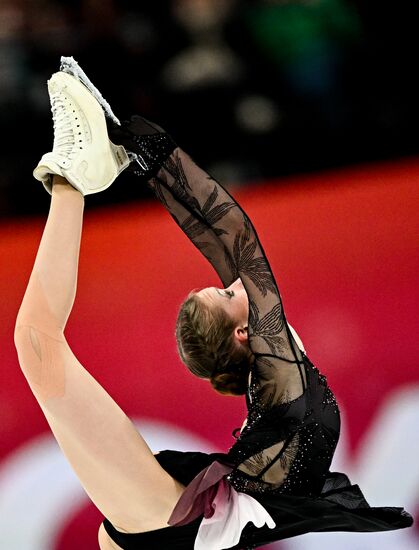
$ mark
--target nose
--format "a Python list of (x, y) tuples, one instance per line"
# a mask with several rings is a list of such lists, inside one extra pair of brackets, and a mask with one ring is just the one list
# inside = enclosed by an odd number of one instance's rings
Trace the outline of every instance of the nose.
[(236, 290), (243, 289), (244, 287), (242, 282), (240, 278), (239, 278), (235, 280), (228, 288), (233, 290), (236, 289)]

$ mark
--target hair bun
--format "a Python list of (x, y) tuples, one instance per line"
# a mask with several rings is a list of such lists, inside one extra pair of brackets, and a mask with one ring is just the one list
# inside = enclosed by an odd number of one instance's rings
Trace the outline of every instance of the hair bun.
[(210, 381), (214, 389), (220, 393), (225, 394), (242, 395), (247, 392), (248, 384), (248, 378), (246, 372), (225, 372), (221, 373), (219, 372), (210, 377)]

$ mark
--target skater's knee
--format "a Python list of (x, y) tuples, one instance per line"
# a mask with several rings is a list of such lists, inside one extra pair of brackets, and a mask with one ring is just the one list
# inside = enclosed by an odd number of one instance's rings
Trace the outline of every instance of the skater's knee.
[(24, 325), (18, 322), (17, 322), (15, 326), (14, 335), (14, 341), (16, 349), (18, 354), (23, 353), (29, 348), (36, 356), (41, 361), (41, 348), (39, 338), (37, 334), (37, 330), (33, 326)]
[(64, 336), (59, 333), (52, 335), (48, 335), (41, 332), (34, 327), (20, 324), (17, 324), (15, 328), (14, 339), (20, 366), (24, 375), (35, 394), (43, 400), (50, 397), (57, 397), (63, 395), (64, 391), (64, 357), (67, 345)]

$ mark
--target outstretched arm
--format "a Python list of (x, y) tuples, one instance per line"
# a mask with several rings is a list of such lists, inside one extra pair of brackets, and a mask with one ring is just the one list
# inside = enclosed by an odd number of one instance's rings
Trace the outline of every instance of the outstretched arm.
[[(134, 172), (147, 180), (154, 193), (189, 238), (209, 260), (225, 285), (240, 276), (249, 297), (249, 342), (255, 356), (260, 358), (257, 364), (261, 379), (268, 383), (260, 385), (266, 402), (275, 403), (283, 394), (283, 378), (280, 384), (272, 384), (273, 374), (272, 366), (301, 360), (301, 356), (286, 323), (280, 295), (270, 267), (251, 221), (231, 195), (216, 181), (196, 164), (161, 128), (140, 117), (134, 117), (111, 134), (111, 138), (139, 156), (139, 162), (134, 165)], [(302, 392), (300, 379), (294, 392)], [(281, 372), (284, 378), (286, 369)]]
[[(282, 484), (290, 469), (299, 447), (298, 433), (292, 437), (270, 430), (268, 438), (256, 436), (250, 426), (260, 417), (262, 412), (302, 396), (306, 386), (305, 371), (301, 369), (302, 355), (293, 337), (286, 321), (279, 292), (270, 267), (251, 221), (231, 195), (216, 181), (203, 170), (157, 126), (139, 117), (133, 117), (130, 122), (123, 124), (111, 138), (139, 156), (139, 162), (134, 165), (134, 172), (145, 179), (157, 197), (189, 238), (210, 261), (225, 284), (240, 276), (249, 298), (249, 343), (255, 357), (250, 398), (254, 401), (248, 424), (242, 428), (242, 437), (229, 451), (229, 457), (238, 466), (229, 479), (243, 488), (244, 483), (250, 488), (275, 488)], [(248, 476), (244, 482), (242, 476)]]
[(211, 261), (217, 272), (223, 274), (227, 271), (231, 280), (240, 277), (245, 287), (249, 300), (249, 337), (252, 351), (257, 355), (279, 356), (291, 362), (296, 358), (289, 339), (281, 298), (272, 272), (252, 223), (247, 215), (231, 195), (215, 180), (195, 164), (193, 160), (180, 148), (176, 148), (149, 183), (156, 195), (175, 218), (178, 224), (189, 238), (204, 252), (207, 238), (210, 237)]
[[(213, 210), (214, 196), (208, 198), (204, 203), (202, 209), (194, 196), (194, 190), (189, 187), (190, 173), (183, 171), (179, 158), (184, 155), (170, 136), (159, 126), (139, 116), (134, 116), (127, 122), (123, 122), (121, 127), (107, 120), (109, 134), (112, 141), (122, 145), (129, 151), (137, 155), (138, 161), (132, 163), (128, 170), (141, 177), (183, 231), (191, 241), (213, 266), (225, 287), (229, 286), (238, 276), (234, 263), (228, 251), (218, 237), (218, 231), (213, 226), (224, 213), (224, 206)], [(198, 182), (211, 177), (191, 162), (195, 172), (194, 177)], [(171, 185), (167, 185), (170, 179)]]
[[(211, 213), (211, 209), (215, 198), (210, 196), (202, 208), (203, 214), (195, 209), (191, 201), (185, 196), (183, 201), (178, 200), (167, 184), (169, 177), (169, 173), (174, 173), (177, 181), (182, 181), (181, 168), (174, 165), (173, 159), (178, 157), (181, 150), (177, 149), (166, 162), (164, 166), (155, 177), (148, 181), (148, 185), (173, 218), (178, 225), (191, 241), (212, 265), (220, 278), (224, 287), (228, 286), (239, 276), (233, 260), (228, 250), (218, 237), (217, 232), (206, 219), (206, 215), (210, 216), (212, 222), (216, 222), (218, 217), (222, 217), (226, 205), (222, 205)], [(173, 172), (168, 172), (166, 166), (170, 166)], [(208, 177), (204, 172), (201, 177)]]

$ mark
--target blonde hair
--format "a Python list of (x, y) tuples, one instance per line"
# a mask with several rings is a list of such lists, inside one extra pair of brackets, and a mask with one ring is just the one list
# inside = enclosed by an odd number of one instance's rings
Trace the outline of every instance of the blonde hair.
[(222, 394), (242, 395), (246, 393), (248, 385), (248, 377), (251, 365), (250, 350), (243, 345), (237, 344), (234, 338), (235, 321), (220, 307), (214, 306), (210, 307), (197, 296), (196, 291), (192, 291), (181, 305), (176, 322), (176, 338), (179, 355), (182, 361), (192, 373), (201, 378), (209, 378), (214, 389)]

